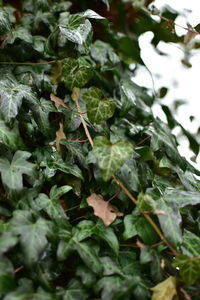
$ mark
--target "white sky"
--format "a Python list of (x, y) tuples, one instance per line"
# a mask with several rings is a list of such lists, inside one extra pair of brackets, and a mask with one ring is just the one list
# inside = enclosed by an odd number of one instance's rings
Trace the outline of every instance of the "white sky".
[[(167, 95), (164, 99), (160, 99), (160, 103), (170, 106), (177, 99), (185, 100), (187, 103), (179, 107), (176, 118), (184, 127), (192, 133), (195, 134), (200, 124), (200, 50), (193, 51), (193, 55), (190, 61), (192, 65), (192, 69), (186, 67), (180, 62), (184, 55), (183, 48), (179, 44), (159, 42), (158, 49), (167, 54), (166, 56), (160, 55), (156, 53), (153, 47), (150, 43), (153, 37), (153, 32), (147, 32), (140, 37), (139, 41), (141, 49), (141, 56), (147, 66), (153, 74), (156, 91), (162, 86), (169, 87)], [(177, 18), (175, 22), (180, 25), (187, 27), (187, 21), (193, 26), (196, 26), (200, 21), (200, 0), (171, 0), (165, 1), (161, 0), (157, 0), (152, 3), (159, 9), (167, 5), (181, 13), (182, 15)], [(139, 84), (147, 87), (152, 88), (152, 81), (149, 74), (144, 67), (140, 67), (134, 79), (134, 81)], [(194, 155), (188, 148), (188, 142), (186, 138), (181, 138), (179, 141), (180, 144), (179, 149), (182, 155), (189, 159)], [(159, 105), (155, 105), (153, 109), (155, 114), (165, 121), (166, 119)], [(181, 35), (186, 34), (186, 30), (176, 27), (176, 32)], [(200, 168), (200, 156), (199, 154), (196, 167)], [(190, 116), (194, 116), (196, 120), (192, 122), (189, 119)], [(173, 134), (177, 134), (179, 130), (175, 129)], [(200, 41), (200, 36), (198, 36), (194, 39)]]

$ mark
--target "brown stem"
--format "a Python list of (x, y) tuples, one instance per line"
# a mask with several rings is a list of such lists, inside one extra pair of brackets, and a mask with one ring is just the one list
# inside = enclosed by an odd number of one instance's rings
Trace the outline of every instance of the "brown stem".
[(52, 64), (58, 62), (58, 60), (51, 60), (53, 61), (39, 62), (0, 62), (0, 64), (11, 65), (41, 65)]
[(172, 23), (178, 27), (179, 27), (189, 32), (199, 34), (199, 31), (198, 33), (195, 29), (188, 27), (189, 28), (180, 25), (176, 23), (172, 20), (165, 17), (159, 14), (155, 13), (154, 13), (150, 10), (144, 7), (143, 6), (142, 10), (151, 15), (154, 15), (159, 17), (163, 20), (167, 22)]
[[(87, 137), (92, 147), (94, 146), (94, 143), (92, 139), (86, 123), (83, 117), (80, 113), (81, 112), (79, 104), (80, 89), (76, 88), (74, 88), (72, 94), (72, 99), (75, 101), (77, 109), (78, 112)], [(144, 216), (148, 221), (157, 233), (161, 239), (167, 246), (172, 252), (176, 257), (177, 253), (177, 252), (163, 234), (159, 228), (149, 215), (147, 215), (143, 213)], [(136, 205), (137, 205), (137, 201), (134, 197), (128, 190), (120, 180), (114, 175), (112, 177), (115, 182), (125, 193), (132, 202)]]

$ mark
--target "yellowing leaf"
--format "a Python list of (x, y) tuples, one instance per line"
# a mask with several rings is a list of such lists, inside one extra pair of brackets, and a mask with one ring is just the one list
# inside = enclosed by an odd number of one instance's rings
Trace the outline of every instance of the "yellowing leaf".
[(171, 300), (177, 295), (176, 286), (176, 278), (172, 276), (171, 276), (162, 282), (158, 284), (152, 288), (151, 287), (151, 291), (153, 291), (152, 300)]
[(109, 201), (105, 201), (102, 196), (94, 193), (89, 197), (88, 196), (87, 201), (88, 205), (93, 207), (94, 211), (94, 215), (98, 216), (103, 221), (106, 226), (108, 226), (115, 220), (117, 216), (123, 216), (123, 213), (119, 212), (116, 206), (111, 205)]
[(66, 139), (66, 136), (63, 130), (63, 124), (61, 123), (59, 123), (59, 127), (60, 126), (58, 131), (56, 133), (56, 148), (58, 152), (61, 152), (60, 141), (62, 139)]

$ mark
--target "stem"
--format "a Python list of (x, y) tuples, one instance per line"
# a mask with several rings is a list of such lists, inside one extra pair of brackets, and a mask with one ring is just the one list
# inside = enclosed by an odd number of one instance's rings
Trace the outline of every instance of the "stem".
[(180, 25), (176, 23), (172, 20), (165, 17), (159, 14), (154, 13), (150, 10), (144, 7), (143, 6), (142, 10), (151, 15), (154, 15), (159, 17), (163, 20), (167, 22), (172, 23), (178, 27), (183, 29), (189, 32), (199, 34), (196, 30), (192, 28), (188, 28)]
[[(83, 126), (87, 137), (92, 147), (94, 146), (94, 143), (92, 139), (86, 123), (81, 113), (79, 112), (81, 112), (79, 104), (80, 89), (76, 88), (74, 88), (72, 94), (72, 99), (75, 101), (77, 109), (78, 112)], [(177, 252), (163, 234), (159, 228), (149, 215), (147, 215), (141, 212), (151, 225), (157, 233), (161, 239), (167, 246), (172, 252), (176, 257), (177, 253)], [(125, 193), (132, 202), (136, 205), (137, 205), (137, 201), (134, 197), (128, 190), (120, 180), (114, 175), (112, 177), (115, 182)]]
[(51, 60), (53, 61), (39, 62), (34, 62), (36, 63), (32, 62), (0, 62), (0, 64), (11, 65), (41, 65), (52, 64), (57, 62), (60, 60)]

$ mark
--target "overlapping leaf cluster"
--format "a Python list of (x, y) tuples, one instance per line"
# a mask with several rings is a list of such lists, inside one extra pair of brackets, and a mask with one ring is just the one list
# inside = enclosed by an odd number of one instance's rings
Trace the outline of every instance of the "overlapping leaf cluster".
[[(154, 299), (171, 299), (179, 294), (182, 300), (181, 288), (187, 294), (193, 295), (193, 299), (198, 299), (198, 285), (200, 278), (200, 217), (198, 211), (200, 200), (200, 184), (195, 175), (200, 173), (178, 153), (176, 139), (171, 132), (172, 128), (179, 125), (172, 116), (168, 108), (162, 107), (168, 118), (168, 125), (153, 116), (151, 107), (156, 100), (148, 90), (135, 84), (132, 72), (129, 67), (130, 63), (145, 65), (140, 56), (138, 38), (143, 32), (151, 30), (154, 34), (153, 43), (155, 47), (160, 40), (177, 43), (182, 41), (174, 32), (169, 30), (164, 22), (157, 23), (146, 12), (134, 10), (131, 1), (109, 1), (102, 1), (23, 0), (11, 5), (14, 1), (0, 1), (0, 36), (1, 40), (0, 59), (0, 170), (1, 174), (0, 197), (0, 299), (11, 300), (33, 299), (71, 300), (98, 299), (107, 300), (150, 299), (153, 291)], [(94, 193), (101, 194), (100, 202), (96, 216), (86, 200)], [(160, 228), (174, 250), (170, 250), (143, 214), (149, 214), (154, 224)], [(113, 179), (114, 175), (138, 201), (136, 207)], [(195, 154), (199, 151), (198, 141), (182, 127)], [(80, 118), (82, 114), (94, 144), (92, 149)], [(109, 214), (115, 214), (113, 223), (104, 220), (107, 212), (101, 214), (101, 206), (105, 211), (109, 207)], [(78, 108), (72, 95), (78, 88), (80, 92)], [(165, 15), (173, 20), (177, 14), (166, 10)], [(144, 1), (137, 1), (137, 10)], [(116, 214), (116, 206), (121, 213)], [(109, 201), (107, 206), (103, 198)]]

